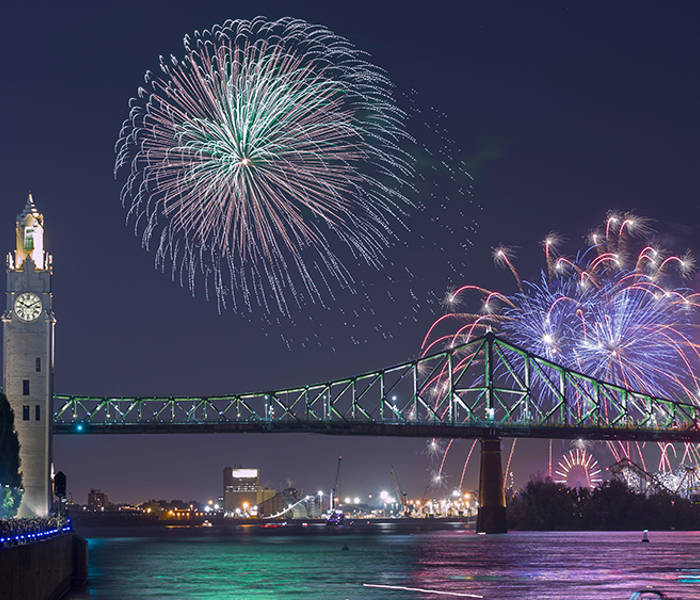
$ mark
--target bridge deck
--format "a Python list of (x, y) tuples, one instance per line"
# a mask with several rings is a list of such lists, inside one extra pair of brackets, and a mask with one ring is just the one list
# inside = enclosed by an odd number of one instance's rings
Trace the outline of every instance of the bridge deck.
[(700, 443), (700, 431), (661, 431), (649, 429), (589, 428), (546, 427), (542, 426), (529, 428), (514, 426), (497, 427), (479, 426), (468, 427), (458, 426), (396, 423), (337, 422), (327, 423), (261, 422), (223, 423), (155, 423), (111, 424), (98, 423), (84, 424), (79, 430), (76, 424), (60, 423), (54, 424), (54, 433), (62, 435), (115, 434), (176, 434), (253, 433), (307, 433), (331, 435), (384, 436), (402, 437), (471, 439), (487, 437), (522, 437), (552, 439), (567, 439), (684, 442)]

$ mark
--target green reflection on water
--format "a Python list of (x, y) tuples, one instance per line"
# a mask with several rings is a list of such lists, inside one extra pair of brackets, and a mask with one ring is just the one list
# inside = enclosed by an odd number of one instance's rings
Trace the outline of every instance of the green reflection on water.
[[(245, 540), (194, 538), (179, 541), (153, 538), (117, 538), (88, 540), (91, 559), (90, 580), (91, 594), (103, 598), (122, 598), (128, 588), (133, 598), (205, 598), (215, 600), (221, 598), (240, 598), (260, 600), (308, 598), (368, 598), (367, 590), (362, 589), (362, 583), (402, 584), (406, 579), (406, 570), (411, 562), (405, 536), (359, 538), (355, 536), (323, 538), (291, 537)], [(372, 598), (384, 598), (384, 592), (378, 591)], [(345, 543), (350, 550), (341, 550)]]

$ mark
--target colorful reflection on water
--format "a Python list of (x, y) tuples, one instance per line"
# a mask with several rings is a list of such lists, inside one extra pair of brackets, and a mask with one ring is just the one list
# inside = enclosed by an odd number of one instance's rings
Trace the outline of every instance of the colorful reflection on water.
[(700, 599), (700, 533), (650, 532), (651, 544), (641, 544), (641, 533), (578, 532), (572, 533), (512, 533), (501, 536), (480, 536), (468, 531), (440, 531), (411, 534), (367, 534), (297, 535), (289, 531), (279, 535), (184, 530), (151, 537), (90, 538), (90, 588), (85, 592), (68, 596), (73, 600), (96, 597), (104, 600), (184, 598), (277, 600), (318, 599), (382, 600), (466, 598), (507, 599), (628, 599), (633, 592), (650, 585), (672, 597)]

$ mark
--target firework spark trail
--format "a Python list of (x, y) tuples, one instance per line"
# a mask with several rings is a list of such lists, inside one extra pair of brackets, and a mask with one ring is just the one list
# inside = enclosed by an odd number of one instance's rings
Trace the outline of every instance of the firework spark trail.
[(460, 480), (459, 488), (457, 489), (463, 490), (463, 483), (466, 471), (470, 458), (475, 447), (479, 439), (474, 439), (468, 453), (464, 463)]
[[(510, 269), (516, 284), (516, 293), (502, 293), (474, 285), (462, 285), (448, 296), (451, 311), (437, 319), (428, 330), (422, 344), (422, 355), (468, 342), (489, 330), (497, 331), (514, 344), (565, 367), (608, 382), (658, 397), (698, 404), (700, 385), (696, 372), (700, 359), (700, 345), (695, 341), (693, 324), (700, 305), (698, 293), (676, 285), (679, 277), (687, 276), (694, 266), (690, 255), (670, 255), (647, 239), (651, 232), (646, 221), (630, 214), (620, 215), (610, 213), (604, 225), (603, 233), (595, 232), (591, 235), (593, 245), (569, 258), (558, 254), (559, 239), (550, 233), (544, 241), (545, 267), (536, 281), (522, 280), (506, 247), (498, 247), (494, 253), (494, 260)], [(457, 310), (473, 293), (483, 298), (480, 312)], [(672, 470), (668, 446), (659, 445), (661, 470)], [(631, 459), (631, 447), (607, 445), (617, 460), (623, 455)], [(440, 372), (431, 383), (437, 387), (446, 373)], [(637, 443), (636, 450), (645, 465), (642, 450)], [(607, 415), (608, 401), (603, 401), (603, 409)]]
[(413, 160), (400, 146), (410, 138), (405, 131), (405, 116), (395, 103), (387, 76), (346, 40), (323, 27), (287, 17), (273, 22), (260, 17), (251, 20), (234, 20), (184, 38), (184, 57), (161, 58), (159, 73), (146, 74), (146, 88), (140, 88), (117, 142), (115, 172), (129, 171), (121, 195), (129, 217), (146, 248), (155, 245), (156, 267), (171, 266), (173, 277), (194, 291), (202, 277), (207, 294), (211, 286), (222, 309), (230, 300), (235, 308), (254, 304), (288, 313), (289, 294), (298, 305), (305, 298), (322, 302), (334, 284), (349, 287), (353, 278), (333, 248), (336, 241), (350, 252), (350, 260), (381, 267), (394, 225), (398, 225), (410, 203), (403, 194), (413, 173)]
[(503, 481), (503, 487), (504, 493), (507, 486), (507, 481), (511, 463), (512, 459), (516, 446), (518, 438), (513, 438), (513, 440), (506, 466)]

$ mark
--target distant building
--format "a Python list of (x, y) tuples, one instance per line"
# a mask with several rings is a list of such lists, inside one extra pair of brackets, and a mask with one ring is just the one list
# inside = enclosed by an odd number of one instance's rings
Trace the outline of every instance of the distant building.
[(277, 508), (284, 506), (282, 498), (277, 502), (272, 501), (277, 495), (276, 490), (263, 487), (259, 482), (259, 470), (254, 468), (226, 467), (223, 474), (224, 494), (223, 498), (224, 514), (231, 517), (263, 516), (275, 513)]
[(106, 510), (109, 505), (108, 494), (98, 489), (91, 489), (88, 495), (88, 509), (95, 512), (100, 511)]

